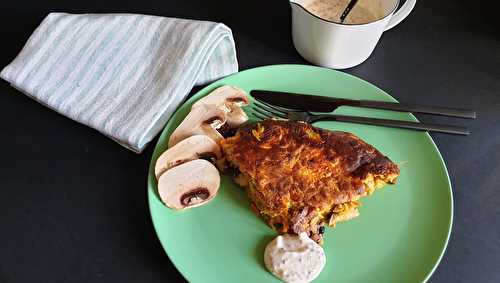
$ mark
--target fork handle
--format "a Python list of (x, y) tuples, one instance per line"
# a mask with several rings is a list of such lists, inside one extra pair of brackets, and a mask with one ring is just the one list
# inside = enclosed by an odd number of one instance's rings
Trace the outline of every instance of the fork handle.
[(445, 107), (435, 106), (431, 106), (414, 104), (398, 103), (377, 101), (367, 100), (359, 100), (356, 106), (371, 108), (390, 110), (395, 111), (410, 112), (417, 113), (430, 114), (453, 117), (473, 119), (477, 118), (476, 117), (476, 112), (472, 110)]
[(466, 128), (457, 126), (446, 125), (427, 123), (412, 122), (408, 121), (394, 120), (374, 118), (363, 117), (342, 115), (332, 114), (321, 114), (317, 115), (315, 114), (310, 116), (309, 122), (311, 123), (322, 120), (331, 120), (335, 121), (344, 122), (356, 123), (389, 127), (409, 129), (423, 131), (429, 131), (445, 133), (452, 134), (465, 135), (469, 135), (470, 133)]

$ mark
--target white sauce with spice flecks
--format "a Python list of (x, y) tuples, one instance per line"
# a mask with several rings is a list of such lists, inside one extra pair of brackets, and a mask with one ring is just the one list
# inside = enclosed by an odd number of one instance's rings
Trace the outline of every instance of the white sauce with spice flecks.
[(306, 233), (302, 233), (299, 235), (292, 235), (288, 234), (279, 236), (272, 240), (265, 248), (264, 259), (265, 264), (268, 270), (281, 280), (288, 283), (303, 283), (310, 282), (318, 276), (326, 264), (326, 259), (324, 251), (322, 247), (308, 237)]

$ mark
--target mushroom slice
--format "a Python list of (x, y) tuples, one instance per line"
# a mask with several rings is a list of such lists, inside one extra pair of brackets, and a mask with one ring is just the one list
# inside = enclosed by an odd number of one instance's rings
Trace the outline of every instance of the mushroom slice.
[(202, 159), (199, 159), (187, 162), (168, 170), (161, 175), (158, 181), (158, 190), (161, 200), (169, 207), (173, 209), (180, 210), (194, 207), (202, 205), (208, 202), (214, 198), (218, 191), (220, 183), (220, 176), (218, 171), (212, 163)]
[(180, 142), (182, 140), (194, 135), (205, 135), (212, 139), (216, 142), (220, 141), (223, 137), (217, 130), (223, 126), (226, 122), (226, 116), (224, 112), (212, 105), (204, 105), (199, 107), (193, 108), (187, 116), (175, 130), (170, 137), (168, 144), (169, 148)]
[(181, 141), (161, 154), (156, 163), (155, 170), (155, 174), (157, 179), (166, 171), (183, 163), (198, 159), (207, 159), (214, 162), (221, 157), (221, 151), (219, 145), (213, 140), (207, 136), (203, 135), (195, 135)]
[(249, 104), (249, 100), (245, 92), (238, 88), (231, 86), (226, 85), (218, 88), (213, 91), (208, 95), (202, 98), (192, 105), (192, 109), (202, 105), (215, 105), (219, 108), (226, 112), (228, 126), (232, 128), (236, 127), (242, 124), (248, 120), (248, 117), (241, 107)]

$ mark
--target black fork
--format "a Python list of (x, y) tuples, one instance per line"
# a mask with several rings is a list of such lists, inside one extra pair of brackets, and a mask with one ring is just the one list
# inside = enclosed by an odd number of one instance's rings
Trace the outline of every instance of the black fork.
[(310, 112), (276, 106), (256, 99), (251, 108), (253, 116), (261, 120), (273, 118), (293, 120), (294, 121), (302, 121), (312, 123), (323, 120), (354, 123), (400, 128), (422, 131), (429, 131), (452, 134), (465, 135), (469, 135), (470, 133), (466, 128), (458, 126), (413, 122), (397, 120), (384, 119), (353, 116), (325, 113), (318, 114)]

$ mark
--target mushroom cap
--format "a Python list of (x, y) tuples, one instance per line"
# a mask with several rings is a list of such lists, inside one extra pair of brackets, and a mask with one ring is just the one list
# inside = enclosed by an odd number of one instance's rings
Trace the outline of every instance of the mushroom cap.
[(199, 159), (187, 162), (168, 170), (161, 175), (158, 181), (158, 192), (161, 199), (168, 207), (178, 210), (186, 209), (196, 207), (205, 204), (214, 198), (218, 191), (220, 183), (220, 176), (218, 171), (212, 163), (202, 159)]
[(231, 103), (235, 103), (242, 104), (238, 106), (249, 105), (249, 100), (244, 90), (237, 88), (233, 86), (226, 85), (218, 88), (214, 90), (206, 96), (200, 99), (192, 105), (192, 109), (201, 105), (215, 105), (219, 106), (227, 102)]
[(249, 100), (245, 92), (238, 88), (232, 86), (226, 85), (216, 89), (206, 96), (202, 98), (192, 105), (192, 109), (204, 105), (215, 105), (226, 113), (227, 117), (227, 122), (230, 127), (236, 127), (242, 124), (248, 120), (248, 117), (241, 107), (249, 104)]
[(161, 175), (161, 174), (170, 169), (183, 163), (208, 156), (209, 157), (213, 156), (217, 159), (221, 159), (221, 150), (218, 144), (213, 140), (207, 136), (203, 135), (194, 135), (181, 141), (174, 146), (168, 149), (160, 155), (156, 162), (155, 169), (155, 173), (157, 180)]
[(168, 144), (169, 148), (180, 142), (182, 140), (194, 135), (205, 135), (217, 142), (224, 138), (217, 130), (217, 129), (222, 127), (226, 122), (226, 117), (225, 112), (212, 105), (202, 105), (202, 106), (194, 108), (190, 111), (186, 117), (171, 135)]

